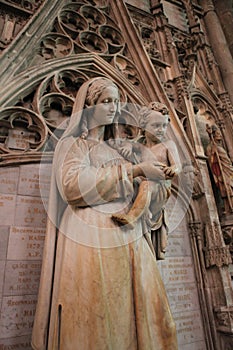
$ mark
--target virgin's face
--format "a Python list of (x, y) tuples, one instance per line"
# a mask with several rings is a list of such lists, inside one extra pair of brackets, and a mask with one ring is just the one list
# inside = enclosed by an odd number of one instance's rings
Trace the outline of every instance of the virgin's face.
[(112, 86), (105, 88), (102, 93), (99, 97), (94, 108), (93, 114), (92, 117), (92, 124), (94, 124), (100, 126), (112, 124), (117, 110), (117, 108), (119, 101), (119, 96), (117, 88), (116, 88)]

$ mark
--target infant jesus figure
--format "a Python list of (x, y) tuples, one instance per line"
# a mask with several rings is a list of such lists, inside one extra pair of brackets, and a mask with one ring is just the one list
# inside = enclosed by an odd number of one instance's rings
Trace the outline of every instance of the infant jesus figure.
[[(136, 178), (138, 189), (136, 197), (129, 211), (124, 214), (116, 214), (112, 215), (112, 219), (120, 225), (126, 225), (133, 229), (137, 220), (144, 215), (146, 221), (150, 228), (152, 243), (156, 250), (157, 259), (164, 259), (165, 252), (167, 244), (167, 228), (165, 211), (164, 207), (171, 193), (171, 181), (180, 171), (180, 163), (177, 149), (175, 143), (171, 140), (164, 139), (170, 120), (168, 110), (165, 105), (157, 102), (153, 102), (147, 107), (143, 107), (139, 113), (139, 126), (142, 131), (142, 136), (136, 140), (129, 140), (125, 134), (119, 136), (119, 141), (115, 143), (112, 140), (111, 146), (118, 149), (119, 153), (131, 162), (140, 164), (142, 162), (152, 163), (158, 165), (158, 173), (156, 179), (144, 178)], [(122, 126), (119, 123), (119, 130)]]

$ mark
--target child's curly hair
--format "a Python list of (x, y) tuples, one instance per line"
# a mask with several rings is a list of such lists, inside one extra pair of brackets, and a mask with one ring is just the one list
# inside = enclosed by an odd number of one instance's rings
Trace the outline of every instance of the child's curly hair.
[[(167, 107), (162, 103), (155, 101), (157, 102), (151, 102), (147, 107), (145, 106), (140, 109), (139, 114), (139, 124), (142, 129), (144, 129), (147, 123), (148, 119), (148, 117), (152, 111), (154, 111), (158, 112), (163, 115), (166, 116), (169, 116), (169, 111)], [(170, 118), (168, 117), (168, 121), (170, 121)]]

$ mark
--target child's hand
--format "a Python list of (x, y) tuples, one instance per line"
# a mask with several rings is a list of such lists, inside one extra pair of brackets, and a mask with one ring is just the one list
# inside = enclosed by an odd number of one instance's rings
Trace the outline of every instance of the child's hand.
[(166, 179), (168, 179), (172, 178), (176, 175), (178, 174), (178, 168), (175, 166), (170, 166), (172, 167), (165, 166), (163, 169), (164, 173), (166, 177)]

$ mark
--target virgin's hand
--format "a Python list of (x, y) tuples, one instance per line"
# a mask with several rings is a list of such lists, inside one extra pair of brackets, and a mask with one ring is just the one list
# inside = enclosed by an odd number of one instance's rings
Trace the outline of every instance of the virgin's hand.
[(137, 165), (140, 169), (141, 171), (140, 175), (152, 180), (159, 180), (157, 181), (163, 180), (165, 179), (165, 175), (163, 169), (163, 167), (158, 165), (158, 163), (155, 163), (143, 162)]
[(130, 144), (126, 144), (128, 145), (124, 145), (120, 150), (121, 155), (126, 158), (131, 156), (132, 152), (132, 145)]

